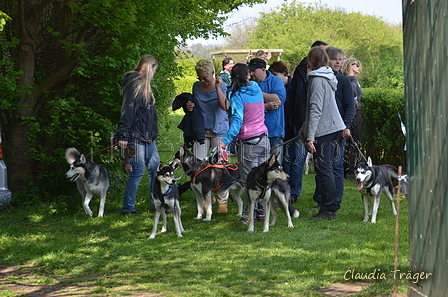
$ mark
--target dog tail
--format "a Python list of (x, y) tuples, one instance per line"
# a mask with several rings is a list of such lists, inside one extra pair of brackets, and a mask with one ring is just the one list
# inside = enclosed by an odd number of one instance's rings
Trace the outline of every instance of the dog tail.
[(294, 218), (299, 218), (300, 214), (298, 210), (292, 205), (291, 201), (289, 201), (289, 204), (288, 209), (291, 217)]
[(71, 164), (77, 159), (81, 156), (81, 155), (77, 149), (72, 147), (73, 148), (68, 148), (66, 151), (65, 157), (68, 163)]
[(390, 175), (392, 182), (392, 183), (395, 188), (398, 184), (398, 180), (399, 176), (398, 173), (398, 169), (395, 167), (391, 165), (386, 164), (385, 167), (388, 171)]
[(389, 172), (392, 178), (398, 179), (399, 175), (398, 177), (398, 169), (395, 167), (391, 165), (386, 164), (386, 165), (383, 166), (389, 171)]

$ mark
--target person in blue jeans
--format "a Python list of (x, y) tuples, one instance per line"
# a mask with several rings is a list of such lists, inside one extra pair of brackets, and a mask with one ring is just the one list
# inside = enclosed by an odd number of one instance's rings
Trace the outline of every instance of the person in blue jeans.
[(118, 144), (121, 149), (129, 153), (129, 161), (132, 167), (126, 186), (121, 214), (124, 215), (138, 215), (135, 207), (136, 195), (139, 184), (144, 174), (145, 167), (149, 170), (149, 175), (151, 210), (154, 210), (153, 188), (156, 172), (160, 159), (155, 140), (158, 135), (158, 122), (157, 113), (154, 105), (155, 99), (151, 87), (151, 81), (158, 67), (158, 61), (151, 55), (144, 55), (139, 61), (135, 69), (124, 74), (121, 82), (123, 90), (123, 101), (120, 120), (114, 138), (118, 139)]
[[(291, 190), (290, 194), (291, 202), (296, 202), (302, 191), (302, 183), (303, 171), (307, 155), (307, 152), (303, 146), (300, 139), (296, 138), (283, 146), (283, 169), (289, 176), (288, 180)], [(286, 93), (286, 99), (284, 111), (285, 125), (285, 136), (284, 140), (287, 141), (298, 135), (298, 130), (294, 125), (293, 119), (300, 116), (293, 113), (294, 108), (289, 108), (293, 103), (289, 102), (296, 100), (295, 97), (290, 96), (292, 77), (288, 75), (288, 70), (286, 65), (281, 61), (274, 61), (269, 68), (270, 72), (281, 79), (284, 85)]]

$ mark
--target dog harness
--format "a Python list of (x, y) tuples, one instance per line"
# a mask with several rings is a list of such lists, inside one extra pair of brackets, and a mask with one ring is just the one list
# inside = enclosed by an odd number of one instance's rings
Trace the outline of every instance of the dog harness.
[(257, 200), (262, 199), (263, 199), (264, 195), (265, 196), (268, 186), (268, 184), (264, 185), (262, 185), (258, 182), (260, 181), (255, 180), (255, 181), (258, 187), (259, 186), (262, 190), (262, 191), (258, 197), (257, 196)]
[(162, 194), (160, 191), (156, 190), (157, 195), (158, 194), (160, 202), (161, 202), (164, 207), (168, 206), (165, 202), (164, 197), (168, 195), (172, 192), (172, 186), (169, 186), (169, 188), (165, 194)]
[[(194, 183), (194, 180), (200, 173), (209, 168), (217, 168), (225, 170), (238, 170), (238, 165), (236, 164), (216, 164), (212, 165), (208, 165), (199, 171), (191, 177), (191, 182)], [(222, 182), (218, 182), (213, 190), (214, 193), (218, 191), (222, 186), (223, 184)]]

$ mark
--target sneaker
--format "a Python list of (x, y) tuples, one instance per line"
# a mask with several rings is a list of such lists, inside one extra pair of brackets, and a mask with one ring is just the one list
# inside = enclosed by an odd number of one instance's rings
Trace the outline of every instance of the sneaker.
[(334, 220), (336, 219), (336, 215), (334, 211), (319, 211), (319, 213), (318, 213), (311, 218), (311, 220)]
[(134, 211), (130, 212), (123, 212), (120, 214), (125, 215), (134, 215), (139, 216), (140, 215), (137, 211)]
[(245, 225), (248, 225), (248, 219), (249, 221), (248, 217), (244, 216), (245, 217), (242, 217), (239, 221)]

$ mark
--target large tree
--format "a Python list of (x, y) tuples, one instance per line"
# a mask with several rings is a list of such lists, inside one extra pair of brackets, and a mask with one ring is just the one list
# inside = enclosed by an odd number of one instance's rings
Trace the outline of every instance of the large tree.
[(10, 187), (17, 192), (30, 183), (37, 183), (52, 174), (48, 168), (59, 166), (63, 149), (69, 145), (87, 149), (87, 141), (104, 148), (118, 119), (121, 102), (119, 81), (124, 72), (133, 69), (140, 56), (149, 52), (158, 58), (160, 65), (154, 84), (158, 108), (162, 115), (173, 96), (173, 79), (180, 74), (175, 62), (175, 46), (187, 38), (216, 36), (223, 33), (222, 25), (228, 13), (244, 4), (252, 4), (266, 2), (262, 0), (209, 1), (205, 0), (128, 0), (0, 0), (2, 10), (11, 17), (0, 34), (0, 67), (1, 71), (0, 92), (0, 120), (4, 130), (5, 150), (11, 182)]

